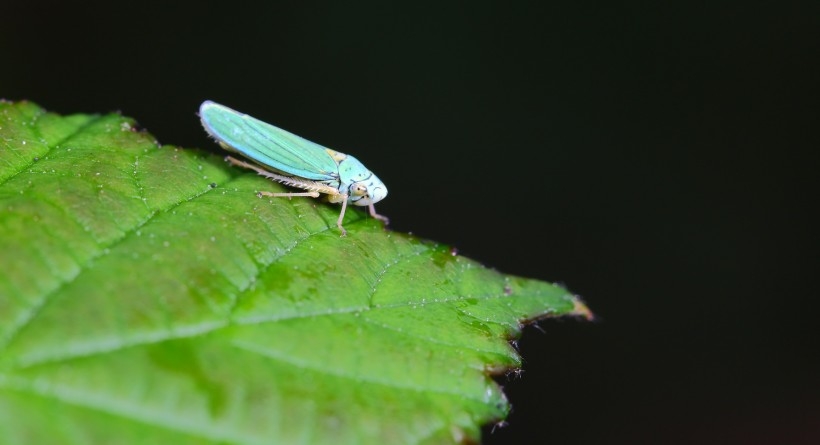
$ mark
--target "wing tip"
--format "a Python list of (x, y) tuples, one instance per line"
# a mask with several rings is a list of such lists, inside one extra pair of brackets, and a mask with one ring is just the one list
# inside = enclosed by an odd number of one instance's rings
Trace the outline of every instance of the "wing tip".
[(211, 109), (218, 108), (222, 107), (222, 106), (215, 102), (210, 100), (206, 100), (201, 103), (201, 104), (199, 108), (199, 112), (200, 116), (204, 114), (206, 112)]

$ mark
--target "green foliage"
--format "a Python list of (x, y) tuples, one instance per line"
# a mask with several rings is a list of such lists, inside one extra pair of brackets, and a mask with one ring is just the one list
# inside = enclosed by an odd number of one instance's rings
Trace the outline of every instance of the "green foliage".
[(133, 130), (133, 120), (115, 114), (58, 116), (29, 103), (0, 103), (0, 444), (60, 443), (233, 444), (304, 443), (449, 443), (478, 438), (480, 424), (505, 416), (509, 405), (487, 372), (518, 366), (519, 358), (507, 340), (520, 334), (520, 321), (561, 314), (587, 314), (585, 307), (563, 288), (538, 281), (503, 275), (450, 252), (449, 248), (390, 231), (361, 212), (349, 210), (344, 224), (349, 236), (340, 239), (335, 223), (339, 208), (310, 199), (256, 198), (256, 190), (278, 190), (280, 186), (199, 151), (159, 145), (148, 133)]

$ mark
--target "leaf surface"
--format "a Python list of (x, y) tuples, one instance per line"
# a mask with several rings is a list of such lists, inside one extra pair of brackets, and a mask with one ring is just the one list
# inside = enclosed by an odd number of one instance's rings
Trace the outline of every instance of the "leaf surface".
[(510, 407), (488, 373), (518, 366), (520, 359), (507, 340), (519, 335), (521, 321), (566, 314), (589, 315), (585, 307), (567, 290), (548, 283), (504, 275), (451, 252), (449, 247), (389, 231), (359, 210), (346, 212), (347, 237), (341, 239), (335, 225), (340, 207), (305, 198), (256, 198), (257, 190), (284, 191), (278, 185), (246, 171), (227, 166), (219, 157), (199, 151), (159, 145), (149, 133), (134, 130), (134, 120), (116, 114), (58, 116), (27, 102), (0, 104), (0, 443), (163, 443), (186, 444), (355, 443), (449, 443), (478, 439), (481, 424), (504, 417)]

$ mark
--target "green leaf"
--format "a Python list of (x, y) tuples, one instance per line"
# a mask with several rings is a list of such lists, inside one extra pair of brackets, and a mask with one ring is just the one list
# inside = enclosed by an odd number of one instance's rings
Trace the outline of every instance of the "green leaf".
[(249, 172), (227, 166), (221, 158), (199, 151), (159, 145), (148, 133), (134, 130), (134, 121), (116, 114), (58, 116), (28, 102), (0, 104), (0, 444), (56, 443), (245, 444), (294, 443), (448, 443), (478, 439), (481, 424), (506, 416), (508, 404), (489, 374), (521, 364), (507, 340), (520, 335), (520, 321), (565, 314), (588, 315), (586, 308), (563, 287), (501, 274), (455, 254), (447, 247), (384, 229), (381, 223), (358, 211), (349, 211), (344, 222), (349, 236), (341, 238), (335, 224), (340, 207), (305, 198), (256, 198), (256, 190), (281, 190), (280, 186)]

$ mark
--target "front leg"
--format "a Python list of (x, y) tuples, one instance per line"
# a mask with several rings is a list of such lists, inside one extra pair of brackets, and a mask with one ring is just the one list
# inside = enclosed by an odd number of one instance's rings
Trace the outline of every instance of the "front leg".
[(375, 208), (373, 204), (369, 204), (368, 209), (369, 207), (369, 213), (372, 217), (381, 221), (384, 222), (385, 225), (389, 224), (389, 218), (383, 215), (377, 214), (375, 210)]

